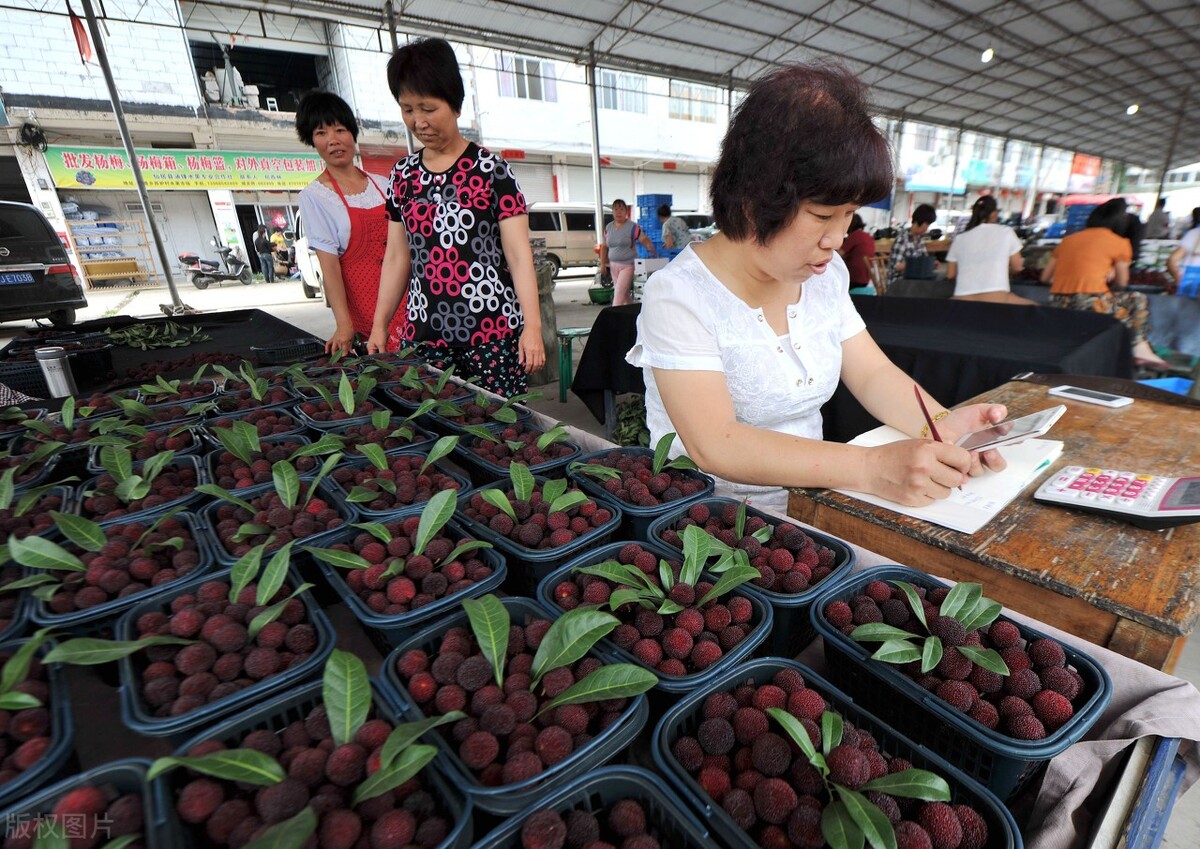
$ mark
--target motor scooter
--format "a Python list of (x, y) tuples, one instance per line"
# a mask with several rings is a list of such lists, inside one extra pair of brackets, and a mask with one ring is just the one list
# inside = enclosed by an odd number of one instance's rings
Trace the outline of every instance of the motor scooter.
[(193, 253), (188, 252), (180, 253), (178, 258), (184, 268), (187, 279), (197, 288), (202, 290), (214, 283), (238, 279), (244, 286), (253, 283), (253, 273), (248, 263), (229, 246), (221, 245), (214, 239), (209, 242), (214, 246), (221, 258), (220, 262), (204, 259)]

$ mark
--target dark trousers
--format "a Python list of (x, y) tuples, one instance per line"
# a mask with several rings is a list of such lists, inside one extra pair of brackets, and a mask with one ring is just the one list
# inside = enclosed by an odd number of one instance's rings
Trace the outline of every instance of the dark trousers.
[(269, 252), (267, 253), (258, 253), (261, 269), (264, 276), (265, 282), (271, 283), (275, 281), (274, 254)]

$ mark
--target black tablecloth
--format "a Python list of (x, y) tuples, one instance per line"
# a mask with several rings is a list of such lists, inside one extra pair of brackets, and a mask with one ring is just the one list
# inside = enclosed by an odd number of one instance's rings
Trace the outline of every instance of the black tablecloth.
[[(944, 404), (953, 405), (1005, 383), (1018, 373), (1037, 372), (1130, 378), (1132, 374), (1131, 340), (1127, 328), (1109, 316), (1044, 307), (1028, 307), (965, 301), (857, 296), (853, 299), (872, 336), (893, 361)], [(607, 308), (598, 315), (576, 373), (573, 390), (600, 421), (604, 422), (604, 391), (645, 392), (641, 372), (625, 363), (624, 356), (635, 341), (639, 305)], [(842, 386), (823, 409), (826, 439), (844, 441), (878, 424)]]

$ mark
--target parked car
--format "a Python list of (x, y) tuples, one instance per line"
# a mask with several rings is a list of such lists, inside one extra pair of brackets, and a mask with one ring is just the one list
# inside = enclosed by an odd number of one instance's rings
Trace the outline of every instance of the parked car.
[[(594, 266), (598, 264), (598, 255), (594, 249), (599, 242), (595, 232), (595, 206), (586, 204), (540, 202), (532, 204), (529, 211), (530, 238), (542, 238), (546, 240), (547, 259), (555, 265), (555, 274), (564, 267)], [(610, 206), (605, 205), (604, 225), (613, 220)]]
[(63, 244), (43, 214), (30, 204), (0, 201), (0, 321), (48, 318), (56, 327), (68, 327), (75, 323), (76, 310), (87, 306), (87, 302)]

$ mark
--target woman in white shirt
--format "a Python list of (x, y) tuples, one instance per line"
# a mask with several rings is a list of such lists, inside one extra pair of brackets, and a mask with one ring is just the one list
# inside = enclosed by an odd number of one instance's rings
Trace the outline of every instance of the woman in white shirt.
[[(862, 83), (840, 66), (815, 64), (787, 66), (756, 82), (737, 111), (725, 137), (710, 188), (718, 235), (703, 244), (692, 243), (666, 268), (651, 276), (645, 289), (636, 345), (626, 359), (644, 371), (648, 425), (652, 441), (673, 430), (679, 436), (672, 453), (686, 453), (703, 469), (719, 478), (718, 491), (775, 511), (786, 511), (786, 486), (843, 488), (870, 493), (909, 505), (924, 505), (943, 497), (981, 467), (1004, 468), (997, 452), (974, 455), (950, 443), (963, 435), (1004, 418), (1003, 405), (978, 405), (949, 412), (925, 393), (926, 404), (945, 443), (933, 442), (913, 392), (914, 382), (891, 363), (869, 336), (848, 295), (848, 273), (837, 252), (857, 206), (887, 196), (892, 180), (889, 145), (872, 124)], [(914, 438), (875, 448), (822, 442), (821, 408), (841, 379), (872, 415)]]
[(1012, 228), (997, 223), (999, 214), (994, 196), (986, 195), (976, 200), (972, 207), (972, 216), (963, 233), (955, 236), (947, 255), (947, 278), (955, 281), (954, 298), (1020, 305), (1037, 305), (1033, 301), (1014, 295), (1010, 289), (1009, 274), (1019, 273), (1023, 267), (1020, 242)]

